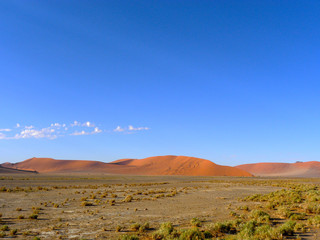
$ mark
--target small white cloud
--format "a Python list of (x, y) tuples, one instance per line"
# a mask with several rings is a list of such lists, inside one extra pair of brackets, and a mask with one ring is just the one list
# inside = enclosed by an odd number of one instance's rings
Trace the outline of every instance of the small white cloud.
[(122, 132), (125, 130), (119, 126), (118, 126), (112, 131), (118, 132)]
[(76, 131), (76, 132), (70, 134), (70, 135), (77, 136), (82, 135), (86, 135), (90, 134), (90, 133), (83, 131), (79, 131), (81, 132)]
[(51, 124), (51, 127), (55, 127), (59, 128), (63, 126), (63, 125), (58, 123), (55, 123)]
[(145, 127), (139, 127), (135, 128), (131, 125), (130, 124), (128, 128), (130, 132), (131, 131), (137, 131), (148, 130), (151, 128)]
[(31, 125), (29, 126), (25, 126), (25, 129), (33, 129), (35, 127)]
[(20, 124), (18, 122), (16, 125), (16, 128), (20, 128)]
[(95, 127), (95, 125), (88, 121), (84, 123), (83, 122), (82, 126), (89, 127)]
[(12, 130), (10, 129), (0, 129), (0, 132), (10, 132)]
[(54, 139), (58, 137), (54, 134), (55, 130), (50, 128), (43, 128), (39, 130), (33, 129), (35, 127), (30, 128), (30, 126), (28, 127), (24, 127), (26, 128), (19, 133), (18, 133), (13, 137), (10, 138), (13, 139), (17, 139), (34, 138), (45, 138)]
[(95, 127), (93, 133), (99, 133), (103, 131), (97, 127)]
[(81, 123), (77, 121), (74, 121), (71, 125), (71, 127), (80, 126), (81, 126)]

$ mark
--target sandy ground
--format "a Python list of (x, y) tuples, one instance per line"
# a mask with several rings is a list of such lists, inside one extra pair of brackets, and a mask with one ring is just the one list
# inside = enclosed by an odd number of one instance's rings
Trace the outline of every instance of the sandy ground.
[[(159, 177), (117, 176), (97, 176), (87, 175), (83, 176), (23, 175), (24, 176), (4, 177), (0, 182), (0, 186), (15, 190), (10, 192), (0, 192), (0, 213), (2, 213), (2, 225), (6, 224), (12, 229), (18, 229), (17, 239), (33, 239), (35, 235), (43, 239), (117, 239), (122, 234), (131, 233), (130, 226), (134, 223), (149, 223), (151, 228), (156, 229), (161, 223), (170, 221), (179, 228), (190, 227), (190, 220), (195, 217), (204, 221), (204, 225), (209, 225), (218, 221), (230, 219), (230, 211), (237, 210), (239, 206), (247, 203), (239, 201), (239, 199), (256, 193), (267, 193), (278, 189), (263, 183), (265, 179), (259, 178), (203, 177), (177, 177), (163, 176)], [(38, 214), (38, 220), (28, 219), (34, 212)], [(124, 201), (129, 194), (134, 199), (130, 202)], [(83, 202), (93, 203), (93, 206), (82, 206)], [(320, 239), (316, 237), (309, 234), (306, 239)], [(120, 232), (116, 231), (117, 226), (122, 228)], [(151, 230), (141, 236), (150, 234)], [(25, 219), (17, 219), (22, 215)]]

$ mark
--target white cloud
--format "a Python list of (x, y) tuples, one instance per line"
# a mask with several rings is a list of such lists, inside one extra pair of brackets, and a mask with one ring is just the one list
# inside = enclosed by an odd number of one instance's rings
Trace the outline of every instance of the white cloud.
[(0, 132), (10, 132), (12, 130), (10, 129), (0, 129)]
[(113, 131), (118, 132), (122, 132), (126, 129), (124, 129), (119, 126), (117, 126)]
[(93, 133), (101, 133), (103, 131), (97, 127), (95, 127)]
[(123, 128), (119, 126), (112, 131), (117, 132), (123, 132), (129, 134), (129, 133), (133, 133), (135, 131), (139, 131), (148, 130), (151, 128), (147, 127), (134, 127), (131, 125), (129, 125), (128, 128)]
[[(46, 127), (42, 128), (38, 128), (32, 125), (22, 127), (18, 122), (15, 128), (11, 129), (7, 128), (0, 129), (0, 139), (27, 139), (34, 138), (39, 139), (43, 138), (52, 139), (69, 135), (77, 136), (82, 135), (90, 135), (97, 134), (108, 131), (99, 128), (93, 123), (88, 121), (83, 123), (76, 121), (75, 120), (72, 124), (68, 125), (64, 123), (53, 123)], [(112, 131), (117, 132), (122, 132), (126, 134), (133, 133), (137, 131), (148, 130), (150, 129), (147, 127), (134, 127), (130, 124), (127, 128), (123, 128), (120, 126), (118, 126)], [(74, 126), (76, 131), (72, 130)]]
[(77, 121), (74, 121), (71, 125), (71, 127), (77, 126), (81, 126), (81, 123)]
[(70, 134), (70, 135), (77, 136), (82, 135), (86, 135), (91, 134), (89, 132), (81, 131), (80, 132), (76, 131), (76, 132)]
[(57, 135), (55, 135), (55, 130), (49, 127), (47, 128), (43, 128), (39, 130), (33, 129), (31, 129), (35, 127), (30, 128), (26, 127), (25, 128), (25, 129), (15, 135), (12, 139), (16, 139), (33, 138), (46, 138), (53, 139), (57, 138)]
[(83, 130), (81, 131), (76, 131), (70, 134), (71, 135), (75, 136), (84, 135), (88, 135), (97, 134), (102, 132), (102, 130), (97, 127), (95, 127), (93, 131), (89, 132)]
[(145, 127), (139, 127), (135, 128), (131, 125), (130, 124), (128, 128), (130, 132), (131, 131), (137, 131), (148, 130), (151, 128)]
[(59, 128), (63, 126), (62, 124), (58, 123), (54, 123), (49, 126), (54, 127), (55, 127)]
[(84, 123), (83, 122), (82, 126), (89, 127), (95, 127), (95, 125), (88, 121)]

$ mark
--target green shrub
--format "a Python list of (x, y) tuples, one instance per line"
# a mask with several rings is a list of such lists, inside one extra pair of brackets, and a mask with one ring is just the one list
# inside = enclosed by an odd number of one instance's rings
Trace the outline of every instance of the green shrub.
[(17, 233), (17, 229), (12, 229), (10, 232), (11, 237), (12, 236), (15, 236)]
[(250, 221), (245, 223), (240, 226), (241, 230), (239, 234), (237, 234), (243, 238), (245, 238), (249, 239), (254, 235), (255, 231), (256, 228), (258, 224), (256, 220), (250, 220)]
[(131, 202), (133, 199), (134, 198), (130, 195), (127, 195), (123, 201), (126, 202)]
[(139, 223), (135, 223), (131, 225), (130, 228), (130, 229), (134, 231), (138, 231), (141, 225)]
[(270, 222), (270, 215), (267, 213), (261, 210), (253, 210), (250, 215), (250, 217), (260, 223)]
[(119, 237), (119, 240), (139, 240), (139, 237), (135, 235), (129, 235), (125, 234), (127, 235), (123, 235)]
[(203, 240), (205, 239), (204, 235), (201, 231), (200, 232), (198, 228), (193, 228), (189, 229), (182, 231), (180, 236), (179, 239), (180, 240)]
[(152, 237), (154, 240), (158, 240), (165, 239), (171, 235), (176, 236), (177, 236), (177, 233), (174, 228), (171, 222), (165, 222), (167, 223), (162, 223), (160, 227), (152, 236)]
[(201, 221), (197, 218), (192, 218), (192, 220), (190, 222), (192, 226), (199, 227), (201, 226)]
[(93, 206), (93, 203), (86, 201), (84, 201), (80, 204), (83, 206)]
[(311, 224), (317, 227), (319, 227), (320, 225), (320, 215), (317, 215), (313, 217), (308, 219), (309, 224)]
[(1, 231), (9, 231), (9, 226), (7, 225), (2, 225), (0, 228)]
[(29, 219), (38, 219), (38, 215), (37, 214), (33, 214), (29, 216)]
[(286, 222), (277, 229), (279, 230), (280, 234), (285, 235), (283, 236), (293, 235), (295, 226), (297, 222), (293, 221), (290, 220)]
[(150, 229), (149, 223), (147, 222), (145, 223), (139, 227), (139, 232), (144, 232)]
[(232, 222), (231, 221), (228, 221), (224, 222), (219, 222), (215, 223), (211, 228), (212, 233), (213, 232), (220, 233), (234, 233), (236, 231), (234, 227)]

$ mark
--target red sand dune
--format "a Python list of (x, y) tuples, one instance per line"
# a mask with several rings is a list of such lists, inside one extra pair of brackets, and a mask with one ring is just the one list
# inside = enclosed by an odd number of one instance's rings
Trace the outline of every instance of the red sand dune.
[(160, 156), (156, 157), (152, 157), (143, 159), (122, 159), (109, 163), (105, 163), (97, 161), (65, 160), (57, 160), (49, 158), (33, 158), (14, 164), (7, 163), (2, 165), (5, 167), (28, 170), (35, 170), (41, 173), (50, 173), (82, 172), (118, 174), (145, 175), (175, 175), (198, 176), (252, 176), (252, 174), (240, 169), (232, 167), (218, 165), (208, 160), (198, 158), (182, 156)]
[(0, 174), (22, 174), (33, 173), (35, 174), (39, 172), (33, 171), (21, 170), (17, 169), (9, 168), (1, 166), (0, 167)]
[(257, 176), (281, 176), (304, 177), (320, 177), (320, 162), (315, 161), (312, 161), (308, 162), (285, 163), (264, 163), (246, 164), (240, 165), (235, 167), (244, 170), (253, 174)]

